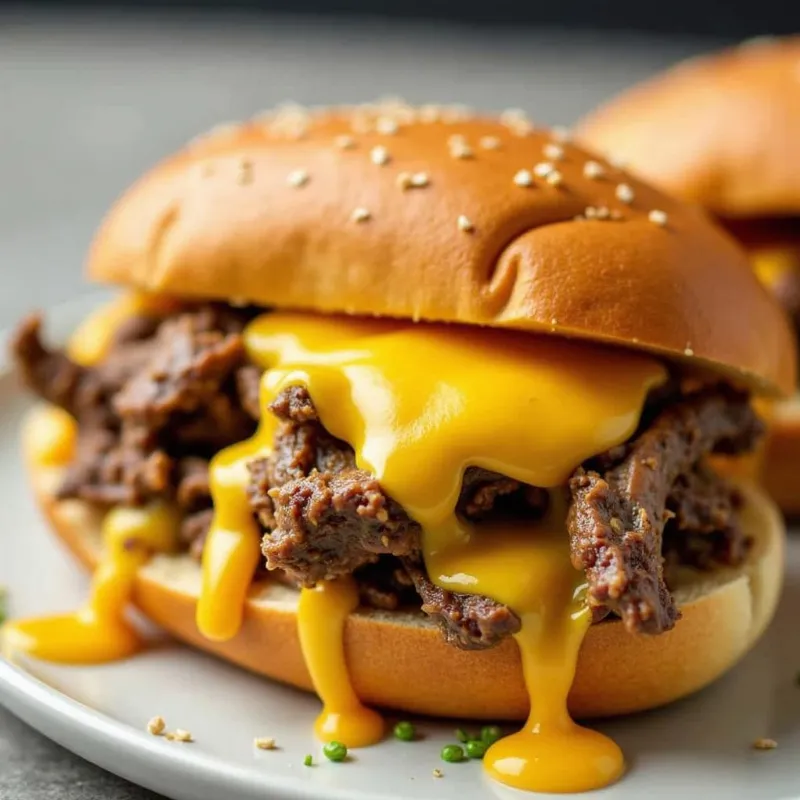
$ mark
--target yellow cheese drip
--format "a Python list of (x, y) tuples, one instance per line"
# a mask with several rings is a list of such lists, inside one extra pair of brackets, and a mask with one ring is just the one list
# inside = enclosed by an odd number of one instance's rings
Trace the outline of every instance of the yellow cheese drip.
[[(477, 465), (541, 487), (562, 487), (575, 467), (585, 459), (627, 439), (635, 431), (648, 391), (665, 380), (665, 369), (654, 359), (585, 344), (471, 328), (394, 323), (278, 313), (256, 319), (245, 333), (250, 358), (268, 369), (262, 382), (262, 427), (252, 440), (233, 452), (231, 459), (241, 464), (249, 454), (268, 452), (275, 426), (266, 406), (288, 385), (306, 385), (326, 428), (353, 446), (359, 465), (375, 474), (385, 489), (423, 526), (423, 553), (430, 578), (443, 588), (483, 594), (512, 606), (523, 622), (518, 639), (531, 699), (531, 717), (523, 731), (493, 746), (485, 762), (493, 777), (525, 789), (576, 791), (605, 785), (620, 775), (624, 766), (619, 748), (603, 736), (576, 726), (567, 713), (567, 699), (582, 638), (589, 622), (581, 590), (582, 576), (570, 566), (563, 505), (556, 504), (544, 523), (487, 530), (465, 524), (454, 513), (464, 469)], [(336, 714), (339, 730), (350, 729), (365, 711), (352, 690), (341, 640), (344, 617), (356, 601), (343, 582), (337, 581), (302, 595), (298, 621), (306, 663), (325, 708), (316, 729), (327, 738), (326, 721)], [(218, 520), (211, 530), (246, 527), (243, 484), (213, 479)], [(234, 503), (240, 508), (236, 521), (227, 514)]]
[(103, 521), (103, 556), (93, 576), (89, 599), (85, 605), (75, 612), (58, 616), (35, 618), (8, 623), (3, 630), (3, 645), (8, 654), (21, 653), (48, 661), (73, 664), (109, 662), (132, 655), (141, 648), (140, 637), (124, 614), (131, 598), (137, 569), (155, 552), (170, 552), (175, 546), (179, 523), (178, 511), (163, 504), (153, 504), (143, 508), (118, 507), (108, 512)]
[(522, 659), (524, 676), (531, 700), (531, 712), (523, 730), (492, 745), (484, 758), (484, 767), (493, 778), (517, 788), (547, 792), (573, 792), (589, 790), (611, 783), (622, 774), (624, 762), (620, 749), (610, 738), (575, 724), (567, 711), (567, 697), (574, 677), (579, 650), (591, 617), (585, 602), (584, 576), (572, 568), (564, 525), (566, 505), (555, 491), (551, 497), (551, 508), (544, 519), (527, 527), (511, 523), (492, 524), (473, 531), (468, 544), (452, 546), (428, 558), (426, 564), (431, 579), (438, 585), (453, 591), (486, 594), (518, 611), (523, 625), (516, 637)]
[(764, 286), (772, 291), (780, 282), (800, 269), (800, 254), (796, 249), (788, 248), (773, 247), (753, 250), (750, 255), (752, 265), (757, 277)]
[(359, 605), (358, 590), (353, 578), (345, 577), (332, 581), (322, 582), (312, 589), (302, 589), (298, 613), (300, 642), (306, 662), (310, 665), (317, 693), (326, 703), (314, 726), (319, 739), (327, 742), (336, 741), (345, 743), (350, 747), (363, 747), (379, 741), (383, 737), (384, 725), (381, 715), (363, 705), (352, 687), (345, 658), (344, 633), (346, 619)]

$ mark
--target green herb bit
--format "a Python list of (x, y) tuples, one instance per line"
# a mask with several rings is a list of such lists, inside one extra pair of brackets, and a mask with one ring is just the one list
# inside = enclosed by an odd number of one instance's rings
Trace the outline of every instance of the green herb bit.
[(451, 763), (457, 763), (464, 760), (464, 750), (460, 745), (450, 744), (444, 746), (441, 752), (441, 759), (446, 762)]
[(455, 731), (455, 735), (459, 742), (465, 743), (471, 739), (468, 733), (462, 728), (457, 728)]
[(416, 735), (415, 725), (408, 721), (399, 721), (394, 728), (394, 736), (399, 740), (408, 742), (413, 741)]
[(335, 740), (324, 745), (323, 750), (324, 755), (331, 761), (336, 762), (341, 762), (345, 760), (348, 751), (345, 745)]
[(0, 586), (0, 625), (6, 621), (8, 614), (8, 595), (7, 590), (4, 586)]
[(483, 740), (470, 740), (465, 745), (466, 754), (471, 759), (482, 759), (486, 752), (488, 746)]
[(313, 758), (311, 754), (307, 754), (305, 757), (303, 762), (304, 766), (309, 767), (313, 766)]
[(487, 726), (484, 726), (481, 730), (480, 738), (488, 747), (498, 741), (502, 737), (502, 733), (499, 727), (495, 725), (491, 725)]

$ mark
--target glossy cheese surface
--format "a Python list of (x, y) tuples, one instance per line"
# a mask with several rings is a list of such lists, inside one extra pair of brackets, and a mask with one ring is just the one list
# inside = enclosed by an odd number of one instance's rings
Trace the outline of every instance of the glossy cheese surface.
[[(498, 779), (516, 787), (545, 791), (578, 791), (607, 784), (623, 772), (623, 757), (614, 742), (572, 723), (565, 707), (580, 645), (589, 622), (583, 595), (583, 576), (571, 567), (565, 524), (564, 485), (574, 468), (587, 458), (626, 440), (636, 430), (647, 393), (666, 379), (666, 369), (652, 358), (564, 341), (467, 328), (276, 313), (254, 320), (245, 333), (249, 356), (267, 370), (261, 383), (262, 425), (251, 441), (220, 455), (212, 468), (216, 517), (204, 562), (205, 576), (226, 569), (214, 541), (248, 526), (245, 498), (246, 460), (269, 451), (276, 424), (267, 407), (285, 387), (306, 385), (327, 430), (353, 446), (359, 466), (375, 474), (383, 486), (423, 527), (423, 553), (429, 577), (442, 588), (486, 595), (510, 606), (523, 622), (517, 638), (531, 697), (531, 717), (521, 733), (497, 743), (486, 756), (486, 769)], [(316, 730), (323, 739), (338, 738), (353, 746), (377, 739), (381, 728), (352, 692), (341, 639), (346, 611), (357, 603), (349, 580), (338, 580), (302, 592), (298, 624), (307, 665), (324, 705)], [(466, 467), (481, 466), (536, 486), (551, 488), (551, 509), (540, 522), (473, 527), (457, 517), (454, 511)], [(233, 634), (237, 611), (219, 600), (226, 621), (215, 630), (202, 612), (197, 619), (210, 635)], [(243, 558), (250, 545), (241, 541), (239, 551), (227, 554), (232, 564)], [(246, 590), (248, 581), (243, 573), (237, 595)], [(210, 587), (204, 603), (216, 603)], [(575, 757), (581, 758), (581, 769), (570, 766)]]

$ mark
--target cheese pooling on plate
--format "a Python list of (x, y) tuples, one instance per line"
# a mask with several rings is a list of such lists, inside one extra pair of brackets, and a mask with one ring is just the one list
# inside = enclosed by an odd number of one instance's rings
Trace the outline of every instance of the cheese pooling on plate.
[[(584, 595), (584, 576), (570, 563), (563, 486), (581, 461), (628, 439), (636, 429), (648, 392), (666, 379), (666, 370), (653, 358), (552, 339), (454, 327), (343, 320), (318, 316), (275, 313), (258, 318), (246, 329), (245, 340), (251, 359), (266, 369), (261, 386), (262, 422), (255, 437), (218, 455), (210, 466), (215, 515), (203, 557), (203, 584), (197, 623), (206, 637), (230, 638), (240, 626), (243, 602), (258, 555), (252, 513), (247, 502), (247, 463), (270, 451), (276, 422), (268, 407), (283, 390), (296, 384), (307, 387), (327, 431), (354, 447), (358, 465), (375, 475), (385, 490), (423, 527), (423, 556), (430, 579), (443, 589), (484, 595), (510, 606), (523, 620), (517, 638), (531, 700), (531, 715), (523, 731), (492, 746), (484, 761), (491, 775), (516, 787), (544, 791), (579, 791), (607, 784), (623, 772), (623, 756), (613, 741), (573, 723), (566, 706), (582, 638), (591, 621)], [(316, 729), (323, 738), (358, 746), (380, 739), (381, 727), (374, 713), (361, 706), (349, 682), (340, 636), (345, 615), (355, 607), (355, 595), (342, 578), (302, 591), (299, 616), (300, 636), (308, 667), (324, 708)], [(549, 513), (538, 523), (510, 522), (479, 530), (459, 519), (455, 511), (463, 474), (468, 466), (482, 467), (535, 486), (553, 489)], [(497, 397), (505, 398), (501, 413), (496, 412)]]

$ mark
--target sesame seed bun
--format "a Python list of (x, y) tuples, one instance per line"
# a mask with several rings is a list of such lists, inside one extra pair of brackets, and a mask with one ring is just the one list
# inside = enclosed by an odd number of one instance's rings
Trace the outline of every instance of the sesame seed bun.
[[(800, 37), (760, 40), (702, 58), (690, 60), (626, 92), (587, 117), (576, 129), (576, 137), (589, 146), (624, 160), (631, 170), (685, 199), (695, 201), (721, 217), (748, 251), (768, 250), (783, 254), (797, 253), (800, 248), (800, 226), (795, 218), (800, 210)], [(800, 515), (800, 396), (775, 408), (763, 463), (763, 483), (785, 512)]]
[[(702, 573), (687, 569), (675, 591), (683, 616), (672, 631), (656, 637), (629, 634), (618, 620), (591, 626), (583, 647), (570, 697), (570, 709), (578, 717), (609, 716), (663, 705), (704, 687), (736, 663), (753, 646), (773, 615), (782, 584), (784, 529), (779, 513), (756, 488), (743, 486), (746, 502), (742, 523), (756, 541), (748, 560), (741, 568)], [(523, 719), (527, 712), (527, 699), (516, 645), (510, 639), (487, 651), (463, 651), (446, 644), (436, 628), (421, 612), (403, 611), (390, 612), (362, 609), (351, 615), (345, 629), (345, 647), (349, 670), (359, 697), (370, 704), (427, 715), (481, 719)], [(246, 605), (243, 627), (232, 640), (220, 643), (204, 639), (195, 626), (195, 612), (200, 583), (200, 568), (189, 556), (156, 556), (140, 570), (135, 582), (134, 605), (179, 639), (260, 674), (311, 691), (311, 681), (301, 653), (296, 624), (298, 592), (275, 582), (263, 581), (253, 584)], [(45, 467), (29, 459), (29, 468), (39, 502), (57, 535), (88, 569), (97, 565), (101, 549), (101, 511), (80, 500), (57, 501), (53, 493), (61, 478), (61, 468)]]
[(295, 108), (210, 132), (151, 170), (121, 198), (105, 220), (92, 247), (88, 267), (91, 278), (168, 294), (251, 302), (266, 306), (469, 323), (574, 336), (645, 349), (716, 371), (765, 391), (791, 391), (795, 378), (795, 356), (787, 323), (752, 275), (741, 251), (698, 210), (682, 205), (598, 158), (511, 113), (500, 120), (474, 118), (454, 109), (416, 109), (393, 103), (313, 113)]
[(662, 74), (627, 91), (589, 115), (578, 126), (574, 135), (585, 145), (624, 161), (631, 170), (682, 198), (697, 202), (721, 216), (737, 218), (800, 215), (800, 37), (783, 39), (761, 39), (711, 55), (686, 61)]

